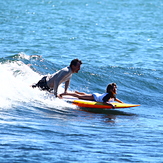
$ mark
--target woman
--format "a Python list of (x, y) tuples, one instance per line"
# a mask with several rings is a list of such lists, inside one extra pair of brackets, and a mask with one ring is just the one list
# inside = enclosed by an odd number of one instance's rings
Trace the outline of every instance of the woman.
[(84, 93), (75, 91), (75, 93), (64, 93), (60, 94), (61, 98), (63, 96), (68, 95), (79, 98), (80, 99), (89, 100), (93, 100), (98, 102), (102, 102), (105, 103), (113, 101), (113, 100), (118, 102), (120, 103), (124, 103), (118, 99), (117, 99), (115, 95), (116, 95), (117, 88), (116, 83), (112, 83), (108, 85), (106, 89), (106, 93), (101, 94), (97, 93), (89, 94)]

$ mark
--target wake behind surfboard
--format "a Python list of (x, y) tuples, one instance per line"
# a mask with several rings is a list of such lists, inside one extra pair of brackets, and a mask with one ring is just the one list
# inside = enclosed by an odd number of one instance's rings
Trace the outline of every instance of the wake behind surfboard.
[[(71, 103), (79, 107), (89, 108), (93, 108), (106, 109), (113, 109), (113, 107), (110, 105), (105, 104), (101, 102), (91, 101), (78, 99), (76, 98), (65, 97), (63, 98), (66, 102)], [(114, 109), (125, 108), (136, 107), (141, 105), (138, 104), (132, 104), (122, 103), (112, 102), (110, 103), (114, 106)]]

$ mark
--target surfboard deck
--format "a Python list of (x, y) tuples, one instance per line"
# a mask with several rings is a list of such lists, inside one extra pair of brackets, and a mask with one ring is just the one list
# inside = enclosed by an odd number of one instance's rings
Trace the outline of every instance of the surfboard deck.
[[(65, 97), (63, 98), (66, 102), (71, 103), (79, 107), (89, 108), (93, 108), (108, 109), (113, 109), (113, 107), (110, 105), (105, 104), (101, 102), (91, 101), (78, 99), (76, 98)], [(141, 105), (138, 104), (132, 104), (124, 103), (112, 102), (110, 103), (114, 106), (114, 109), (125, 108), (136, 107)]]

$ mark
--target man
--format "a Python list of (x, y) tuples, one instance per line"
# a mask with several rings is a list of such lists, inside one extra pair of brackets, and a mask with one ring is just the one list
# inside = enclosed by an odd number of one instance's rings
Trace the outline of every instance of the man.
[(60, 97), (58, 95), (58, 88), (61, 83), (65, 82), (65, 89), (64, 93), (67, 93), (67, 90), (70, 82), (70, 78), (71, 78), (73, 73), (78, 73), (78, 72), (80, 69), (80, 67), (82, 63), (82, 61), (78, 59), (73, 59), (75, 60), (72, 60), (69, 66), (62, 69), (50, 76), (44, 76), (40, 81), (39, 80), (37, 84), (31, 86), (34, 87), (32, 88), (38, 87), (42, 89), (42, 90), (46, 90), (50, 92), (50, 91), (54, 90), (54, 94), (56, 97)]

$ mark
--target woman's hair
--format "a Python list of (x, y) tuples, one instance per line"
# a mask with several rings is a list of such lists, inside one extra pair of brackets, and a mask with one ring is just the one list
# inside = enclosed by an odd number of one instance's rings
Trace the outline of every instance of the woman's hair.
[(106, 90), (106, 94), (107, 93), (111, 92), (114, 88), (115, 86), (116, 88), (116, 83), (111, 83), (107, 86)]

